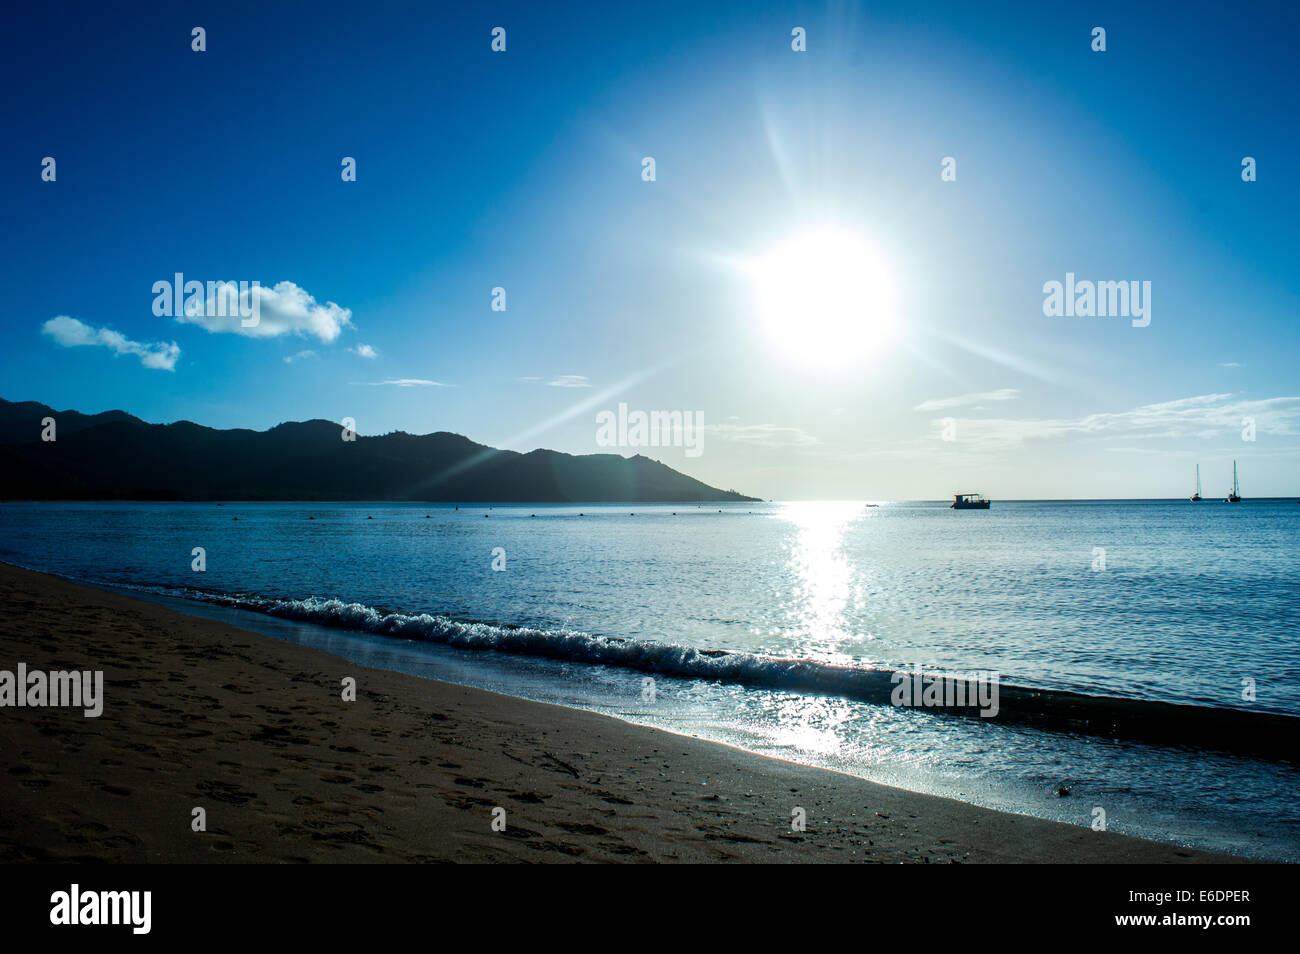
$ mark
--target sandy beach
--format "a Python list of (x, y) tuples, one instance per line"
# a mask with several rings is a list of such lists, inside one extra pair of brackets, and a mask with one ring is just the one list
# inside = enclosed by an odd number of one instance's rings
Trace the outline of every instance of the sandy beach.
[[(985, 809), (948, 799), (916, 794), (579, 711), (355, 665), (335, 656), (0, 563), (0, 670), (104, 670), (103, 714), (87, 719), (79, 708), (0, 708), (0, 859), (10, 862), (489, 862), (620, 861), (769, 862), (1221, 862), (1239, 859)], [(356, 678), (356, 701), (342, 701), (341, 679)], [(791, 831), (793, 809), (806, 810), (807, 831)], [(206, 810), (207, 831), (190, 827), (194, 807)], [(505, 831), (493, 831), (494, 809), (505, 809)]]

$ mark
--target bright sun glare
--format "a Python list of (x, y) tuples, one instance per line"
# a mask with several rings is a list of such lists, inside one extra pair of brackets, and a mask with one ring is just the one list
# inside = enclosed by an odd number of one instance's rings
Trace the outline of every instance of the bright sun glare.
[(875, 354), (892, 333), (895, 322), (892, 278), (875, 249), (860, 235), (840, 228), (824, 227), (798, 233), (773, 247), (750, 265), (758, 314), (772, 345), (789, 361), (813, 368), (827, 369), (863, 362)]

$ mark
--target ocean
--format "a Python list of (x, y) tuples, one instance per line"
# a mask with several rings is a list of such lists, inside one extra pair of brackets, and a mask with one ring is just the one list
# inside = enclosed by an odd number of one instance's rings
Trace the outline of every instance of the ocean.
[[(1109, 830), (1273, 860), (1300, 861), (1299, 777), (1293, 738), (1277, 739), (1277, 716), (1300, 716), (1300, 505), (1289, 499), (1240, 503), (1169, 501), (995, 502), (990, 511), (953, 511), (941, 502), (852, 502), (637, 505), (487, 505), (229, 503), (6, 503), (0, 506), (0, 560), (137, 595), (379, 666), (589, 710), (770, 755), (1005, 810), (1095, 827), (1099, 809)], [(893, 705), (879, 691), (878, 671), (919, 670), (996, 677), (1009, 707), (1036, 715), (1022, 724)], [(1128, 713), (1114, 732), (1074, 718), (1083, 711)], [(1202, 706), (1199, 719), (1141, 702)]]

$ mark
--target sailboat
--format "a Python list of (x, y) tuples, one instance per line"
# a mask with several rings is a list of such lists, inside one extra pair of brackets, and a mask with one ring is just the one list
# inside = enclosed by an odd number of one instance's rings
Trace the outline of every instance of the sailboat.
[(1198, 502), (1202, 500), (1200, 492), (1199, 469), (1199, 463), (1196, 467), (1196, 481), (1194, 494), (1189, 498), (1191, 502)]
[(1234, 459), (1234, 467), (1233, 488), (1229, 495), (1225, 500), (1225, 502), (1233, 503), (1240, 502), (1242, 499), (1239, 494), (1239, 488), (1237, 474), (1236, 462)]

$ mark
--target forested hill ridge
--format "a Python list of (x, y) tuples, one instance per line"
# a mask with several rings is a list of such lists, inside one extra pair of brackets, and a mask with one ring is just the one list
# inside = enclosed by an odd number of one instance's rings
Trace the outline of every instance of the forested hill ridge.
[[(0, 401), (0, 499), (264, 500), (483, 502), (715, 502), (757, 499), (714, 488), (647, 457), (610, 454), (574, 455), (543, 449), (522, 453), (491, 448), (449, 432), (415, 435), (399, 432), (344, 441), (340, 424), (324, 420), (283, 423), (266, 431), (214, 429), (186, 421), (155, 425), (118, 410), (92, 415), (53, 409), (35, 402)], [(41, 440), (45, 418), (55, 419), (54, 441)]]

